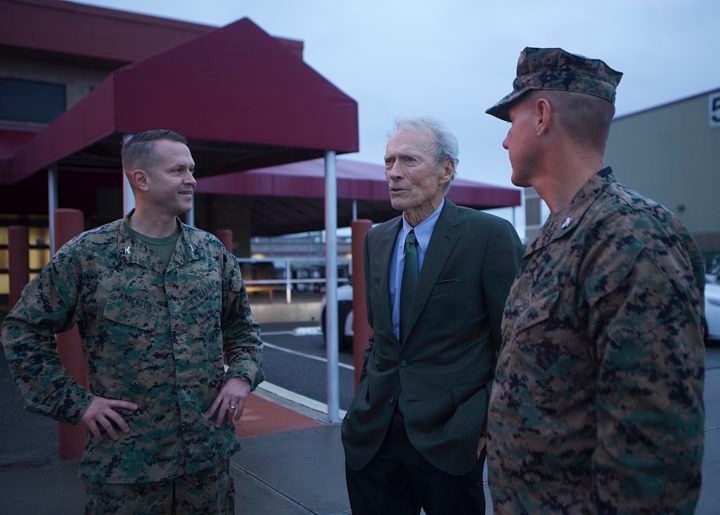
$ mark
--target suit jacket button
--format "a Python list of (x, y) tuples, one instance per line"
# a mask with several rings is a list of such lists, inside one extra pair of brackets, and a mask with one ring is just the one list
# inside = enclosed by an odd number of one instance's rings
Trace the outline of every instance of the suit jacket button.
[(408, 364), (405, 360), (401, 361), (400, 366), (402, 367), (406, 367)]
[(390, 397), (389, 399), (389, 403), (392, 404), (395, 402), (395, 398), (394, 397)]

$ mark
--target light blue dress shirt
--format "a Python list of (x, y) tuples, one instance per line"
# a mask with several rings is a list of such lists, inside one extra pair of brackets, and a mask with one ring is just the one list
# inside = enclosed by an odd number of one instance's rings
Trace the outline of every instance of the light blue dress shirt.
[(440, 205), (430, 216), (415, 227), (412, 227), (402, 216), (402, 228), (399, 232), (396, 240), (390, 267), (389, 276), (390, 293), (392, 305), (392, 317), (393, 331), (396, 337), (399, 338), (400, 298), (400, 293), (405, 256), (404, 245), (407, 234), (414, 229), (416, 238), (418, 242), (418, 269), (421, 273), (425, 255), (435, 226), (444, 205), (444, 198)]

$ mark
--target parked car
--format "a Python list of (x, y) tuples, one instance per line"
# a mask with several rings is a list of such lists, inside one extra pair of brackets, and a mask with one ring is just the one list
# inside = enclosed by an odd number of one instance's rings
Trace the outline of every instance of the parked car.
[(707, 281), (705, 288), (705, 306), (706, 328), (706, 340), (716, 342), (720, 342), (720, 283)]
[[(720, 343), (720, 282), (716, 282), (715, 276), (710, 276), (707, 280), (705, 290), (706, 340)], [(340, 345), (341, 349), (352, 349), (353, 337), (353, 313), (352, 309), (353, 291), (351, 285), (343, 285), (338, 287), (338, 312)], [(321, 302), (321, 320), (323, 337), (326, 342), (326, 300), (324, 296)]]
[[(351, 349), (353, 342), (353, 313), (352, 309), (353, 297), (353, 292), (352, 285), (347, 284), (338, 287), (337, 292), (338, 307), (339, 335), (339, 349)], [(326, 298), (324, 295), (321, 302), (321, 326), (324, 341), (327, 343), (326, 330)]]

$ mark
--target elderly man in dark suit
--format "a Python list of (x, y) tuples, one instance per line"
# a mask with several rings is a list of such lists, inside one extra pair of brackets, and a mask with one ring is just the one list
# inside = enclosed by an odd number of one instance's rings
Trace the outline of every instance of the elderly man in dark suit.
[(350, 501), (354, 515), (394, 515), (419, 514), (422, 507), (428, 515), (484, 514), (485, 505), (482, 478), (485, 453), (485, 430), (487, 402), (500, 340), (500, 325), (505, 300), (518, 268), (522, 247), (513, 226), (501, 218), (459, 206), (444, 198), (456, 173), (458, 151), (456, 139), (434, 120), (423, 118), (398, 121), (385, 153), (385, 171), (392, 206), (403, 215), (372, 228), (365, 241), (365, 271), (368, 317), (373, 332), (365, 360), (359, 390), (343, 422), (342, 437), (346, 459), (346, 477)]

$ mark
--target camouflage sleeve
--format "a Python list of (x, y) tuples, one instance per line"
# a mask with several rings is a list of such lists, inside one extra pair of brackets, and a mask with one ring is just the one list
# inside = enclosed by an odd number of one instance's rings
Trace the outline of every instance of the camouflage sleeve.
[(263, 343), (260, 336), (261, 330), (252, 313), (248, 295), (241, 274), (239, 261), (231, 254), (223, 250), (223, 311), (222, 315), (224, 352), (226, 361), (229, 367), (225, 377), (239, 377), (249, 381), (253, 390), (263, 381), (264, 377), (262, 367)]
[[(589, 326), (590, 336), (595, 342), (599, 369), (597, 397), (597, 416), (598, 446), (593, 455), (594, 503), (600, 513), (692, 513), (699, 495), (704, 432), (703, 378), (704, 374), (702, 338), (696, 313), (699, 293), (691, 284), (680, 290), (668, 271), (672, 267), (681, 271), (683, 263), (659, 263), (642, 248), (642, 243), (624, 239), (622, 251), (615, 245), (606, 245), (606, 260), (596, 266), (598, 273), (589, 290), (590, 315)], [(658, 259), (672, 260), (670, 252)]]
[(23, 291), (21, 298), (6, 316), (2, 328), (2, 340), (9, 369), (19, 389), (28, 410), (66, 423), (77, 423), (93, 397), (66, 372), (57, 353), (55, 334), (70, 329), (73, 325), (79, 273), (67, 252), (60, 252)]

